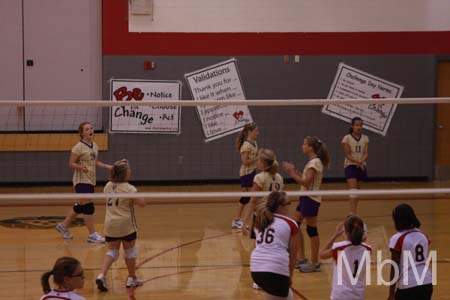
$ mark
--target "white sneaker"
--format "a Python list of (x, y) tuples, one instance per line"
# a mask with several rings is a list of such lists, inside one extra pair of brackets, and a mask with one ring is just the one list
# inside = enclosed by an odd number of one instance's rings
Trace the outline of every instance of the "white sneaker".
[(127, 280), (126, 286), (127, 288), (141, 286), (143, 285), (143, 281), (137, 278), (135, 279), (131, 277), (128, 277)]
[(88, 235), (87, 242), (94, 243), (103, 243), (105, 242), (105, 238), (101, 236), (101, 235), (96, 232), (92, 233), (93, 234)]
[(257, 284), (253, 282), (252, 287), (252, 288), (257, 290), (261, 290), (261, 289)]
[(61, 235), (64, 239), (72, 239), (73, 237), (69, 230), (60, 223), (58, 223), (55, 227), (55, 228)]
[(242, 229), (243, 227), (243, 221), (240, 219), (234, 219), (232, 222), (232, 229)]
[(310, 263), (300, 265), (298, 269), (299, 269), (300, 272), (304, 273), (321, 272), (321, 267), (320, 269), (321, 264), (319, 263), (314, 264), (316, 263), (308, 262)]
[(103, 274), (99, 274), (96, 279), (97, 288), (102, 292), (104, 292), (108, 291), (107, 285), (106, 282), (106, 278)]

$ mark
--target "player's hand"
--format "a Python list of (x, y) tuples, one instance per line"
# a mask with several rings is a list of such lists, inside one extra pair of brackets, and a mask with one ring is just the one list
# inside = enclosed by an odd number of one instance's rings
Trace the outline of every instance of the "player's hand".
[(295, 165), (293, 163), (287, 162), (283, 162), (282, 165), (283, 170), (288, 173), (291, 174), (289, 173), (295, 172)]
[(108, 164), (105, 164), (105, 168), (108, 170), (112, 170), (113, 168), (113, 166)]
[(242, 235), (245, 236), (249, 235), (250, 233), (249, 227), (245, 222), (243, 225), (242, 231)]
[(82, 171), (84, 173), (88, 173), (88, 168), (86, 166), (82, 166), (81, 172)]

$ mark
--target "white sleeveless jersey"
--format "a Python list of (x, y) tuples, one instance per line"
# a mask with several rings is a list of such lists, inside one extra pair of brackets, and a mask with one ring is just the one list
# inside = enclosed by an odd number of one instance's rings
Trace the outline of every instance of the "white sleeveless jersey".
[[(301, 188), (302, 191), (308, 190), (309, 191), (313, 191), (320, 190), (321, 185), (323, 176), (323, 166), (322, 161), (318, 158), (317, 157), (308, 161), (303, 170), (302, 177), (303, 180), (307, 179), (306, 178), (306, 173), (308, 169), (312, 169), (315, 171), (315, 175), (313, 180), (307, 188), (302, 185)], [(321, 201), (321, 196), (310, 196), (311, 199), (316, 201), (320, 203)]]
[(53, 290), (51, 291), (40, 298), (40, 300), (86, 300), (85, 298), (73, 292), (58, 292)]
[(259, 232), (256, 228), (254, 229), (256, 236), (256, 246), (251, 255), (251, 264), (250, 268), (251, 272), (270, 272), (290, 277), (289, 263), (290, 261), (288, 252), (290, 237), (298, 233), (298, 226), (294, 220), (286, 216), (278, 214), (274, 214), (274, 222), (266, 228), (263, 232)]
[[(124, 237), (137, 231), (137, 228), (133, 202), (132, 198), (109, 198), (106, 203), (105, 224), (104, 230), (106, 235), (109, 237)], [(127, 182), (115, 183), (109, 181), (104, 188), (104, 193), (136, 193), (137, 189), (132, 185)]]
[[(354, 245), (349, 241), (343, 241), (332, 244), (333, 256), (333, 285), (330, 298), (333, 300), (365, 300), (366, 273), (366, 263), (370, 263), (371, 247), (364, 243), (358, 245)], [(355, 286), (352, 284), (351, 279), (356, 277), (359, 268), (361, 268), (358, 279)], [(339, 255), (343, 255), (342, 260), (342, 268), (338, 269), (338, 261)], [(345, 259), (348, 263), (349, 268), (347, 270)], [(342, 276), (342, 282), (338, 280), (339, 276)]]
[(72, 148), (71, 152), (77, 155), (78, 157), (75, 163), (80, 164), (87, 168), (88, 172), (86, 173), (78, 169), (74, 170), (73, 179), (73, 184), (74, 186), (80, 183), (96, 185), (96, 163), (98, 156), (98, 146), (94, 141), (91, 146), (83, 141), (81, 141)]
[(246, 140), (242, 145), (240, 149), (240, 153), (248, 152), (248, 159), (254, 161), (249, 165), (244, 165), (242, 164), (240, 168), (239, 176), (244, 176), (250, 174), (256, 170), (257, 168), (257, 160), (254, 159), (257, 157), (258, 151), (258, 147), (256, 141), (253, 142), (253, 143)]
[[(343, 137), (343, 138), (341, 142), (343, 144), (347, 144), (350, 146), (351, 152), (351, 157), (356, 160), (361, 160), (365, 148), (369, 143), (369, 139), (367, 135), (362, 134), (359, 139), (356, 139), (352, 134), (348, 134)], [(351, 165), (356, 165), (355, 163), (350, 161), (346, 158), (345, 159), (344, 163), (344, 167)]]
[(277, 173), (273, 175), (266, 171), (263, 171), (255, 176), (253, 182), (263, 191), (283, 191), (284, 187), (283, 179), (281, 175)]
[[(398, 232), (391, 237), (389, 244), (389, 248), (400, 253), (400, 263), (399, 268), (400, 276), (398, 282), (398, 289), (404, 289), (432, 283), (432, 276), (430, 268), (426, 268), (426, 262), (428, 257), (430, 241), (424, 233), (418, 229), (412, 229)], [(421, 278), (425, 268), (426, 274), (423, 283), (419, 283), (416, 279), (412, 264), (414, 265), (420, 278)], [(408, 263), (405, 267), (404, 261), (408, 258)], [(409, 254), (409, 258), (405, 257)]]

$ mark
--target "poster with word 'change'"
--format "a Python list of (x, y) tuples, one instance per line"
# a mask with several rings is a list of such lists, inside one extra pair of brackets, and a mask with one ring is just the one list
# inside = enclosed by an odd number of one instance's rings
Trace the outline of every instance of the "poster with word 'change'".
[[(245, 100), (245, 96), (237, 66), (237, 62), (234, 58), (190, 73), (185, 74), (188, 85), (194, 99), (198, 101), (207, 100)], [(243, 126), (253, 121), (249, 110), (247, 106), (229, 106), (217, 105), (215, 106), (197, 106), (197, 110), (207, 142), (223, 137), (241, 130)]]
[[(328, 99), (355, 99), (359, 98), (370, 99), (395, 98), (400, 98), (404, 87), (388, 81), (342, 63), (339, 65), (337, 73), (329, 93)], [(386, 135), (390, 124), (396, 110), (397, 104), (375, 103), (365, 104), (349, 104), (325, 105), (322, 110), (323, 113), (351, 123), (352, 117), (361, 117), (364, 123), (364, 128), (384, 136)]]
[(156, 105), (148, 106), (141, 106), (138, 104), (147, 101), (180, 100), (181, 90), (181, 83), (177, 81), (139, 80), (113, 79), (111, 82), (111, 101), (118, 102), (135, 102), (136, 106), (113, 106), (110, 110), (110, 132), (116, 133), (117, 132), (157, 134), (180, 134), (180, 126), (181, 106)]

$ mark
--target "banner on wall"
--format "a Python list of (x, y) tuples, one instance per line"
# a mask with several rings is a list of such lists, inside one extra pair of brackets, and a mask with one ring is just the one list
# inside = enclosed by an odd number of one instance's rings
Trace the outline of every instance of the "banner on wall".
[[(207, 100), (241, 100), (246, 99), (237, 66), (237, 62), (234, 58), (193, 72), (185, 74), (185, 77), (194, 100), (198, 101)], [(206, 138), (206, 142), (214, 140), (239, 131), (248, 123), (253, 121), (248, 106), (228, 106), (219, 105), (215, 106), (197, 106), (197, 110), (199, 118), (202, 124), (203, 131)]]
[[(337, 73), (328, 95), (328, 99), (351, 99), (360, 98), (371, 99), (394, 98), (400, 98), (404, 87), (388, 81), (357, 69), (341, 63), (339, 65)], [(351, 104), (325, 105), (322, 110), (323, 113), (351, 123), (352, 117), (362, 117), (364, 124), (364, 128), (379, 134), (385, 136), (387, 132), (392, 118), (396, 110), (397, 104), (370, 103), (372, 104)]]
[(115, 106), (110, 109), (110, 132), (116, 133), (120, 132), (135, 133), (160, 134), (180, 134), (180, 128), (181, 106), (156, 106), (139, 106), (139, 102), (148, 101), (180, 100), (181, 92), (181, 81), (140, 80), (112, 79), (110, 87), (111, 101), (131, 101), (136, 102), (136, 106)]

